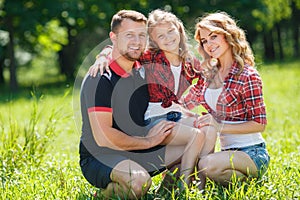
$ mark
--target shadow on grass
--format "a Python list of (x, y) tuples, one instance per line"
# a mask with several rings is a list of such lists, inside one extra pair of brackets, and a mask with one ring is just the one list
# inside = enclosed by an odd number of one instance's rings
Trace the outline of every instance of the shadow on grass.
[(32, 92), (38, 98), (45, 95), (50, 96), (62, 96), (65, 94), (66, 90), (72, 89), (73, 85), (73, 82), (59, 81), (55, 81), (57, 82), (51, 82), (40, 84), (34, 84), (30, 86), (19, 86), (19, 87), (16, 92), (15, 90), (14, 92), (10, 90), (9, 86), (5, 85), (5, 86), (1, 85), (0, 88), (0, 103), (8, 103), (12, 101), (16, 101), (22, 99), (28, 99), (28, 100), (32, 98)]
[(90, 195), (82, 193), (81, 194), (80, 193), (76, 199), (79, 200), (88, 200), (86, 199), (92, 200), (96, 200), (100, 199), (96, 197), (90, 194)]

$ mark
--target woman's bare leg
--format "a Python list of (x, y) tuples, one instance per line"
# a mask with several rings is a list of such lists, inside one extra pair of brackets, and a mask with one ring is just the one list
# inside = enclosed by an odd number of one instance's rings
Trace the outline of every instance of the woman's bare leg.
[(246, 153), (239, 151), (224, 151), (211, 154), (204, 157), (199, 161), (198, 166), (201, 173), (211, 179), (223, 185), (228, 185), (233, 175), (235, 175), (237, 179), (242, 179), (250, 175), (254, 177), (258, 176), (257, 168), (253, 161)]

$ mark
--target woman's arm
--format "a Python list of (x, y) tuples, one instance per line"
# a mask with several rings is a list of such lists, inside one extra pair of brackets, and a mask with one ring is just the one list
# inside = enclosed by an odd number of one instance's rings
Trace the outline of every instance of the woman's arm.
[(179, 101), (182, 106), (186, 109), (191, 110), (196, 107), (200, 105), (200, 85), (202, 84), (202, 80), (199, 79), (197, 83), (192, 85), (188, 90), (188, 92), (187, 94), (182, 96)]
[(199, 116), (195, 121), (194, 126), (200, 128), (206, 126), (210, 126), (215, 127), (216, 130), (221, 133), (241, 134), (253, 133), (258, 132), (263, 132), (265, 129), (265, 124), (258, 123), (254, 121), (242, 122), (243, 123), (233, 124), (226, 124), (219, 122), (217, 122), (211, 114), (207, 114), (205, 115)]
[(245, 122), (238, 124), (220, 124), (219, 129), (220, 127), (219, 132), (222, 133), (240, 134), (254, 133), (258, 132), (262, 132), (266, 129), (265, 128), (266, 125), (258, 123), (254, 121), (247, 121), (249, 122)]

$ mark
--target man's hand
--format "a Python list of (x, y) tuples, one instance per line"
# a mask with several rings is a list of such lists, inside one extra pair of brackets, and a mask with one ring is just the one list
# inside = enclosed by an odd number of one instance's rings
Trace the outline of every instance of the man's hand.
[(146, 137), (148, 141), (150, 146), (149, 148), (153, 147), (160, 144), (163, 141), (171, 134), (172, 130), (172, 129), (176, 124), (175, 122), (167, 121), (161, 121), (153, 127), (151, 128)]

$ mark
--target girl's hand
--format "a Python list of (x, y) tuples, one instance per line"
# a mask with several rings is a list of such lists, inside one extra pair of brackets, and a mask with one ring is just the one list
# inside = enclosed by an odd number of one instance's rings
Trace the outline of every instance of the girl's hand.
[(172, 102), (172, 106), (171, 106), (173, 111), (176, 111), (181, 112), (184, 116), (191, 117), (195, 117), (199, 115), (185, 108), (181, 105), (177, 103)]
[(206, 126), (211, 126), (213, 127), (219, 132), (221, 128), (221, 124), (217, 122), (211, 114), (205, 114), (201, 116), (198, 116), (194, 122), (194, 127), (199, 128)]
[(90, 76), (96, 77), (98, 70), (102, 76), (103, 73), (105, 69), (109, 74), (111, 73), (109, 67), (109, 65), (111, 58), (112, 47), (111, 46), (107, 46), (96, 56), (96, 60), (94, 64), (89, 68), (88, 72)]

